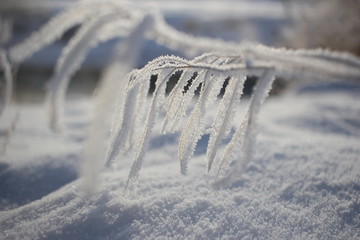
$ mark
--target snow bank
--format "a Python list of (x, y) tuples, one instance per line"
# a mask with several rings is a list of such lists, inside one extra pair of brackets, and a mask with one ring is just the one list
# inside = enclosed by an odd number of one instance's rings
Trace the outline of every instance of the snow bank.
[(125, 184), (131, 164), (131, 159), (123, 159), (116, 170), (104, 172), (101, 176), (101, 190), (94, 197), (83, 196), (81, 189), (81, 179), (77, 179), (77, 170), (81, 157), (81, 150), (86, 134), (90, 103), (86, 100), (72, 100), (67, 109), (69, 131), (63, 136), (53, 136), (45, 127), (45, 115), (41, 106), (23, 106), (20, 110), (20, 119), (12, 136), (6, 154), (1, 155), (0, 168), (0, 239), (358, 239), (360, 235), (360, 147), (359, 143), (360, 133), (360, 86), (356, 84), (317, 84), (291, 91), (283, 96), (270, 98), (260, 112), (259, 121), (259, 134), (254, 158), (236, 184), (229, 189), (215, 191), (210, 187), (212, 178), (205, 174), (205, 155), (201, 148), (207, 141), (201, 141), (196, 155), (191, 161), (188, 176), (181, 176), (176, 156), (178, 135), (153, 135), (137, 188), (133, 193), (124, 193)]

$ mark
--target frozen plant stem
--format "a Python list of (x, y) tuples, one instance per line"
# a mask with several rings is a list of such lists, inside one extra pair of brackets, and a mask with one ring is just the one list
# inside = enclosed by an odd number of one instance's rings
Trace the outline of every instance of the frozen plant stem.
[[(106, 158), (106, 149), (108, 145), (108, 136), (110, 123), (109, 121), (114, 118), (114, 110), (118, 97), (122, 102), (127, 83), (126, 75), (135, 65), (139, 57), (144, 41), (147, 30), (150, 29), (153, 21), (151, 16), (147, 14), (129, 36), (118, 45), (112, 63), (105, 71), (104, 76), (99, 88), (96, 99), (96, 109), (94, 118), (84, 152), (84, 161), (82, 169), (82, 172), (84, 187), (87, 192), (93, 192), (97, 182), (99, 171), (104, 165), (104, 162)], [(113, 125), (118, 124), (114, 122)]]
[(103, 17), (92, 20), (85, 24), (71, 41), (70, 45), (64, 51), (63, 57), (59, 59), (55, 74), (50, 81), (47, 99), (49, 108), (50, 120), (50, 128), (56, 131), (60, 131), (63, 127), (62, 125), (63, 109), (63, 105), (68, 85), (71, 77), (77, 69), (79, 69), (81, 64), (85, 58), (87, 51), (96, 43), (92, 37), (97, 34), (100, 26), (112, 20), (116, 15), (106, 15)]
[[(273, 70), (265, 70), (262, 76), (258, 80), (254, 93), (250, 101), (250, 105), (247, 113), (243, 121), (227, 147), (223, 158), (219, 166), (214, 186), (216, 188), (221, 188), (228, 187), (237, 180), (246, 167), (252, 156), (257, 134), (257, 119), (260, 109), (269, 93), (273, 82), (275, 78)], [(229, 162), (233, 160), (235, 161), (235, 165), (231, 168), (230, 172), (223, 177), (219, 179), (219, 176), (225, 162)]]
[(223, 137), (230, 131), (231, 125), (231, 121), (233, 120), (235, 112), (235, 108), (240, 104), (240, 98), (242, 94), (245, 80), (246, 79), (244, 75), (240, 74), (239, 78), (232, 77), (229, 81), (227, 88), (226, 86), (226, 91), (221, 102), (219, 111), (213, 124), (211, 133), (207, 149), (208, 165), (207, 171), (210, 172), (211, 168), (219, 146)]
[[(321, 57), (317, 54), (300, 53), (298, 61), (293, 60), (294, 54), (285, 54), (281, 57), (274, 57), (275, 65), (272, 60), (268, 60), (271, 50), (257, 53), (248, 52), (244, 55), (210, 54), (205, 54), (192, 60), (186, 60), (176, 57), (161, 57), (152, 61), (142, 69), (134, 71), (129, 75), (129, 81), (120, 113), (121, 124), (114, 136), (108, 156), (106, 164), (109, 168), (111, 162), (116, 160), (124, 147), (129, 146), (134, 147), (134, 160), (127, 183), (127, 188), (131, 190), (135, 185), (139, 176), (147, 144), (158, 112), (165, 111), (162, 127), (163, 132), (172, 132), (177, 130), (184, 121), (185, 123), (179, 140), (178, 151), (181, 173), (186, 174), (188, 161), (193, 154), (198, 140), (205, 134), (211, 133), (207, 152), (208, 162), (207, 170), (210, 171), (216, 156), (216, 150), (224, 137), (228, 134), (234, 123), (233, 115), (238, 106), (246, 76), (255, 76), (259, 78), (250, 101), (249, 108), (227, 147), (218, 167), (214, 187), (219, 188), (229, 187), (237, 180), (251, 159), (257, 133), (257, 116), (271, 88), (275, 75), (281, 77), (298, 77), (304, 75), (326, 80), (342, 78), (351, 79), (355, 76), (360, 76), (355, 59), (350, 58), (348, 62), (335, 56)], [(218, 113), (209, 131), (205, 126), (204, 119), (209, 108), (216, 100), (225, 79), (229, 79)], [(152, 97), (152, 102), (147, 110), (143, 110), (144, 104), (139, 104), (139, 100), (147, 98), (147, 91), (140, 90), (147, 86), (151, 75), (158, 75), (157, 86)], [(169, 81), (173, 72), (182, 72), (179, 80), (169, 93), (165, 94), (165, 83)], [(339, 68), (328, 71), (326, 66), (332, 66), (337, 60)], [(305, 59), (315, 57), (314, 65), (309, 64)], [(145, 126), (132, 119), (144, 119)], [(229, 171), (228, 166), (232, 160), (236, 164)], [(200, 90), (200, 96), (193, 98), (196, 89)], [(187, 113), (192, 103), (191, 99), (195, 101), (190, 114)], [(348, 76), (344, 70), (348, 69)]]

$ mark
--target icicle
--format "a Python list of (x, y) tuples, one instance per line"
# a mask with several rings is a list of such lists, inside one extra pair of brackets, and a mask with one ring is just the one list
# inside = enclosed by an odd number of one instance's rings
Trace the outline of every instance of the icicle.
[[(263, 103), (268, 95), (272, 85), (274, 78), (274, 74), (273, 70), (265, 70), (263, 76), (259, 79), (255, 90), (251, 100), (248, 112), (240, 126), (238, 130), (233, 137), (231, 141), (227, 147), (223, 158), (219, 166), (215, 184), (213, 186), (217, 188), (226, 187), (232, 184), (236, 180), (237, 176), (241, 174), (244, 170), (247, 164), (250, 160), (252, 155), (253, 149), (255, 143), (257, 130), (257, 117), (261, 107)], [(218, 179), (220, 173), (225, 162), (227, 161), (229, 162), (236, 158), (234, 167), (233, 166), (229, 173), (222, 178)], [(234, 152), (238, 152), (237, 156), (234, 156)]]

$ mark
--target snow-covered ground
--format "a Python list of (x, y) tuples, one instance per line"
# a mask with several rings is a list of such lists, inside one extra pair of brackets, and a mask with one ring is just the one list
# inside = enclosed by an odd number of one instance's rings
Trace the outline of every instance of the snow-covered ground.
[(138, 188), (133, 193), (124, 193), (124, 187), (131, 164), (131, 159), (121, 159), (119, 170), (106, 171), (101, 177), (99, 192), (93, 196), (85, 196), (81, 190), (81, 183), (77, 176), (87, 125), (90, 118), (90, 102), (86, 99), (71, 99), (67, 107), (67, 132), (62, 136), (54, 136), (46, 127), (44, 109), (40, 106), (23, 106), (19, 111), (20, 116), (16, 129), (10, 137), (6, 154), (1, 156), (0, 175), (0, 199), (1, 203), (0, 222), (0, 239), (360, 239), (360, 233), (360, 84), (330, 83), (298, 87), (280, 96), (268, 98), (259, 116), (259, 133), (254, 157), (243, 174), (232, 188), (214, 191), (211, 186), (212, 177), (205, 174), (204, 150), (207, 141), (200, 142), (196, 156), (191, 160), (188, 176), (181, 176), (176, 155), (177, 135), (165, 136), (154, 133), (140, 177)]
[[(270, 97), (260, 111), (257, 142), (254, 157), (238, 180), (231, 188), (216, 190), (212, 188), (215, 173), (206, 174), (205, 158), (207, 138), (200, 140), (196, 152), (189, 165), (189, 174), (182, 177), (177, 156), (178, 134), (162, 135), (154, 131), (147, 151), (137, 187), (133, 192), (125, 192), (125, 186), (132, 162), (130, 158), (123, 157), (115, 169), (101, 171), (97, 193), (89, 196), (83, 193), (79, 171), (83, 157), (83, 150), (92, 117), (94, 102), (88, 97), (69, 96), (66, 108), (66, 130), (61, 134), (54, 134), (48, 128), (47, 111), (41, 103), (22, 103), (19, 107), (14, 105), (0, 118), (0, 239), (220, 239), (360, 239), (360, 83), (311, 83), (308, 78), (303, 82), (277, 96)], [(228, 1), (234, 5), (218, 4), (214, 0), (205, 6), (203, 1), (195, 1), (185, 4), (180, 1), (159, 1), (155, 4), (161, 5), (167, 21), (178, 29), (197, 35), (202, 35), (236, 41), (244, 40), (257, 40), (262, 43), (276, 44), (280, 35), (272, 35), (279, 24), (284, 24), (285, 16), (278, 4), (271, 1)], [(36, 66), (54, 66), (54, 57), (59, 51), (56, 44), (28, 61)], [(144, 60), (149, 60), (164, 53), (149, 42), (144, 51)], [(103, 58), (96, 55), (96, 59), (103, 63)], [(241, 14), (237, 15), (235, 9), (240, 9)]]

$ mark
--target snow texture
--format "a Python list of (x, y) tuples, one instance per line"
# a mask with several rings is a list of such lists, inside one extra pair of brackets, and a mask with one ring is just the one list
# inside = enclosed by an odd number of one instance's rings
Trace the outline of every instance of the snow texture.
[[(125, 157), (118, 162), (118, 168), (107, 171), (99, 177), (100, 191), (91, 197), (84, 196), (76, 171), (80, 161), (81, 150), (89, 120), (89, 100), (71, 100), (65, 109), (69, 115), (66, 124), (71, 130), (67, 135), (56, 137), (44, 127), (46, 120), (40, 106), (23, 106), (17, 129), (14, 133), (6, 155), (1, 156), (0, 175), (1, 202), (0, 223), (0, 239), (255, 239), (358, 239), (360, 235), (360, 180), (359, 145), (360, 131), (359, 84), (331, 83), (320, 83), (297, 88), (282, 96), (270, 98), (262, 108), (258, 119), (260, 132), (255, 147), (254, 157), (236, 183), (229, 189), (213, 190), (204, 172), (205, 162), (201, 161), (205, 156), (205, 152), (195, 154), (188, 176), (180, 176), (176, 159), (176, 134), (164, 136), (153, 132), (136, 192), (124, 193), (128, 171), (132, 160)], [(158, 122), (154, 127), (160, 129), (162, 125)], [(199, 144), (206, 146), (206, 141)], [(217, 111), (212, 112), (216, 117)]]

